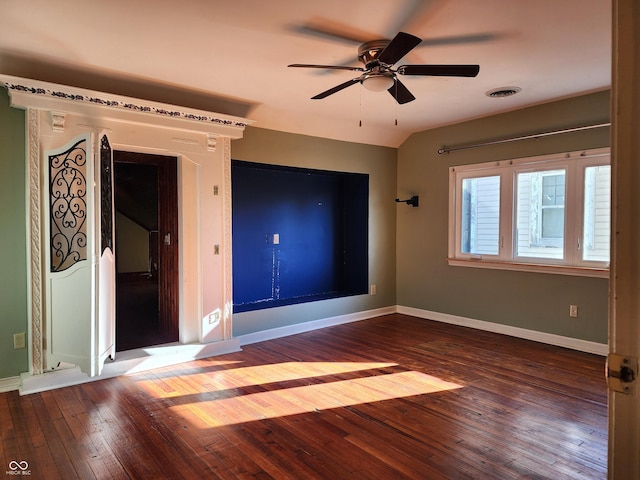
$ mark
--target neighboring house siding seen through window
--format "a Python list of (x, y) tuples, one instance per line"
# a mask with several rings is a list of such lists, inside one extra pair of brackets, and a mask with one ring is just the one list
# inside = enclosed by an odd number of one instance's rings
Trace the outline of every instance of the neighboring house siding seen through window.
[(461, 247), (462, 253), (473, 254), (489, 254), (494, 255), (498, 254), (499, 246), (500, 176), (489, 176), (487, 177), (467, 178), (462, 181), (462, 192)]
[(596, 150), (455, 167), (450, 168), (450, 190), (449, 263), (453, 265), (538, 271), (593, 276), (606, 276), (608, 271), (610, 240), (610, 210), (611, 182), (609, 149)]

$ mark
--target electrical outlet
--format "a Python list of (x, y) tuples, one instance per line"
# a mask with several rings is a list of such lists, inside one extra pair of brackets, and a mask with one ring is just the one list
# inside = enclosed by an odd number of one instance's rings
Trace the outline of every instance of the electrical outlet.
[(370, 285), (370, 295), (376, 295), (377, 293), (377, 286), (375, 284), (371, 284), (373, 285)]
[(26, 348), (26, 337), (25, 332), (20, 332), (22, 333), (17, 333), (13, 334), (13, 339), (14, 349), (21, 349)]
[(220, 309), (216, 309), (215, 311), (209, 314), (209, 324), (211, 325), (219, 323), (220, 319), (221, 313)]
[(578, 317), (578, 306), (576, 305), (570, 305), (569, 317), (574, 317), (574, 318)]

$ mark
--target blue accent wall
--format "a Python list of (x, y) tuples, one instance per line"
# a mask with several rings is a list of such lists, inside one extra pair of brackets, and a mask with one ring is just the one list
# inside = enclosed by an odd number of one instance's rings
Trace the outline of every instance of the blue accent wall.
[(368, 175), (276, 166), (240, 161), (232, 161), (233, 250), (233, 269), (234, 313), (329, 298), (367, 293), (368, 275)]

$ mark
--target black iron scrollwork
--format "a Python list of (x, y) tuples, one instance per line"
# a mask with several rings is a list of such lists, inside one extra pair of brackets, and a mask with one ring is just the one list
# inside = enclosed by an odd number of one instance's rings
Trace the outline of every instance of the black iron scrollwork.
[(87, 139), (82, 139), (65, 152), (49, 156), (50, 182), (51, 230), (51, 272), (57, 272), (64, 271), (80, 261), (87, 259), (87, 216), (86, 149)]
[(113, 252), (113, 219), (112, 172), (112, 151), (107, 137), (105, 134), (101, 140), (100, 154), (101, 162), (101, 254), (108, 248)]

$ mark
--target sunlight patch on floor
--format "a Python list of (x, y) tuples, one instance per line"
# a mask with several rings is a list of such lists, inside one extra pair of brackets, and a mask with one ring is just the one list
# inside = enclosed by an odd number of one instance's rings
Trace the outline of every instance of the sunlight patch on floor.
[(394, 363), (366, 362), (285, 362), (280, 363), (220, 370), (213, 372), (207, 372), (176, 376), (171, 378), (151, 379), (147, 377), (138, 381), (139, 386), (145, 389), (148, 394), (157, 398), (163, 398), (216, 391), (235, 389), (235, 388), (281, 382), (368, 370), (381, 369), (398, 366)]
[(462, 388), (463, 385), (445, 381), (423, 373), (412, 371), (371, 376), (362, 378), (281, 389), (215, 400), (193, 402), (169, 407), (173, 412), (192, 419), (197, 418), (196, 426), (203, 428), (216, 427), (292, 415), (316, 412), (336, 408), (428, 394)]

